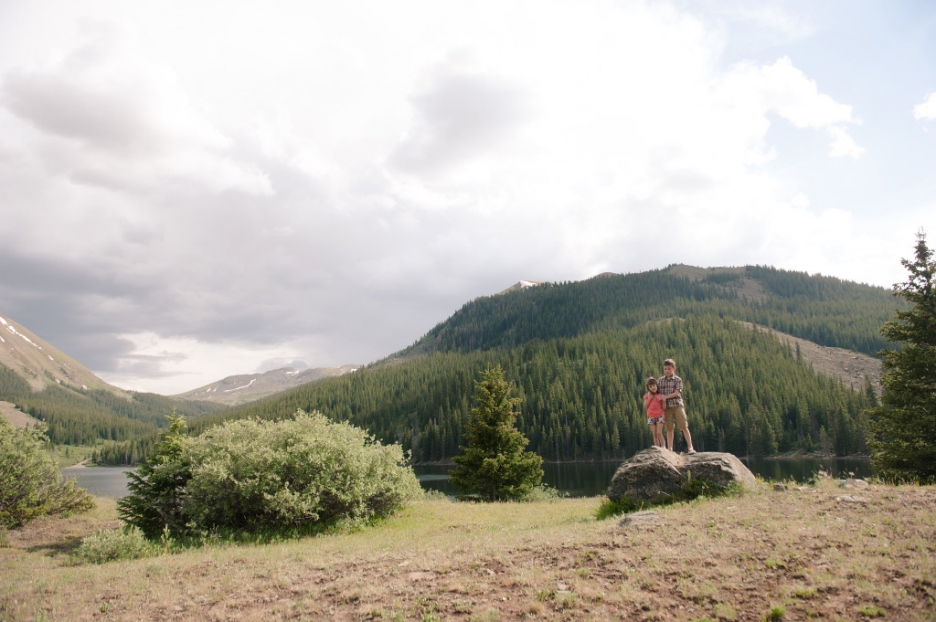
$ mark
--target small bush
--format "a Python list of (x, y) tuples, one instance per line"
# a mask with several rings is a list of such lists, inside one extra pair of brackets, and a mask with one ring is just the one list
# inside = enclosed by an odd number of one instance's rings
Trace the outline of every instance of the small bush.
[(0, 417), (0, 527), (15, 528), (37, 517), (52, 514), (66, 514), (90, 509), (94, 507), (93, 497), (83, 489), (75, 486), (74, 480), (65, 480), (53, 458), (42, 449), (46, 440), (44, 425), (15, 428), (4, 417)]
[(100, 530), (89, 536), (83, 538), (80, 545), (73, 554), (75, 561), (98, 564), (116, 560), (128, 560), (141, 558), (150, 554), (154, 551), (153, 547), (145, 537), (142, 531), (134, 526), (123, 529)]
[(569, 496), (565, 493), (561, 493), (556, 489), (545, 484), (539, 484), (541, 485), (534, 486), (530, 493), (520, 500), (524, 502), (554, 502)]
[(613, 501), (606, 497), (596, 512), (596, 516), (597, 520), (604, 520), (611, 517), (623, 514), (627, 514), (642, 510), (648, 504), (635, 501), (627, 497), (623, 497), (618, 501)]
[(175, 449), (171, 452), (155, 450), (160, 462), (149, 470), (160, 486), (148, 487), (149, 481), (142, 481), (119, 505), (123, 520), (142, 529), (152, 538), (160, 517), (146, 508), (159, 506), (161, 515), (170, 518), (159, 529), (167, 528), (173, 536), (195, 535), (202, 532), (279, 534), (288, 537), (317, 532), (339, 523), (355, 525), (387, 515), (423, 493), (399, 445), (382, 445), (361, 429), (345, 423), (333, 423), (319, 413), (306, 414), (300, 411), (293, 420), (281, 421), (242, 420), (224, 423), (193, 439), (179, 433), (168, 439)]

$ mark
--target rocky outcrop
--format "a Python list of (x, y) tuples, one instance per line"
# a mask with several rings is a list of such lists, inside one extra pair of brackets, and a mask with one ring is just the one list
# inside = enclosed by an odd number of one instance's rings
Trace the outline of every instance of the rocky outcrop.
[(618, 502), (623, 498), (651, 503), (658, 503), (680, 498), (686, 485), (692, 480), (700, 480), (716, 489), (723, 489), (736, 482), (745, 487), (752, 488), (756, 485), (754, 475), (738, 458), (731, 454), (718, 452), (706, 452), (689, 455), (682, 455), (657, 447), (642, 451), (620, 465), (612, 479), (607, 495), (613, 501)]

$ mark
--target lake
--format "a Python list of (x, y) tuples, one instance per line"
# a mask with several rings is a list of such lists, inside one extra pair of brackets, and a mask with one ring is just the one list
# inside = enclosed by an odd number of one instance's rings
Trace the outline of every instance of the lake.
[[(754, 474), (766, 480), (804, 482), (821, 469), (838, 478), (853, 477), (864, 478), (871, 477), (870, 460), (859, 458), (839, 458), (822, 460), (813, 458), (768, 459), (762, 458), (751, 458), (744, 461)], [(620, 462), (598, 462), (594, 463), (547, 463), (543, 465), (544, 483), (572, 497), (604, 495)], [(78, 484), (97, 496), (117, 498), (127, 495), (127, 467), (73, 467), (62, 469), (63, 476), (76, 478)], [(447, 471), (453, 466), (415, 466), (414, 471), (424, 488), (437, 490), (453, 497), (458, 491), (448, 479)]]

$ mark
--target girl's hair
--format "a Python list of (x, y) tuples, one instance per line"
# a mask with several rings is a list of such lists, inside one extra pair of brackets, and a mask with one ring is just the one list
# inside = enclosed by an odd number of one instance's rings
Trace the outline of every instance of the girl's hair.
[(651, 376), (647, 379), (646, 383), (646, 387), (648, 390), (651, 385), (655, 386), (659, 386), (655, 378)]

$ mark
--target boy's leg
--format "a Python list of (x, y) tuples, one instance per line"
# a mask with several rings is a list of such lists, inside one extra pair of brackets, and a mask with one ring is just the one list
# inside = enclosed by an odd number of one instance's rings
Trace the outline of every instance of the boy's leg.
[(670, 451), (675, 451), (674, 445), (675, 433), (675, 414), (676, 408), (665, 408), (664, 413), (665, 430), (668, 441), (668, 447)]
[(688, 427), (688, 420), (684, 408), (680, 407), (675, 415), (676, 420), (682, 432), (688, 448), (687, 450), (689, 454), (695, 453), (690, 433)]

